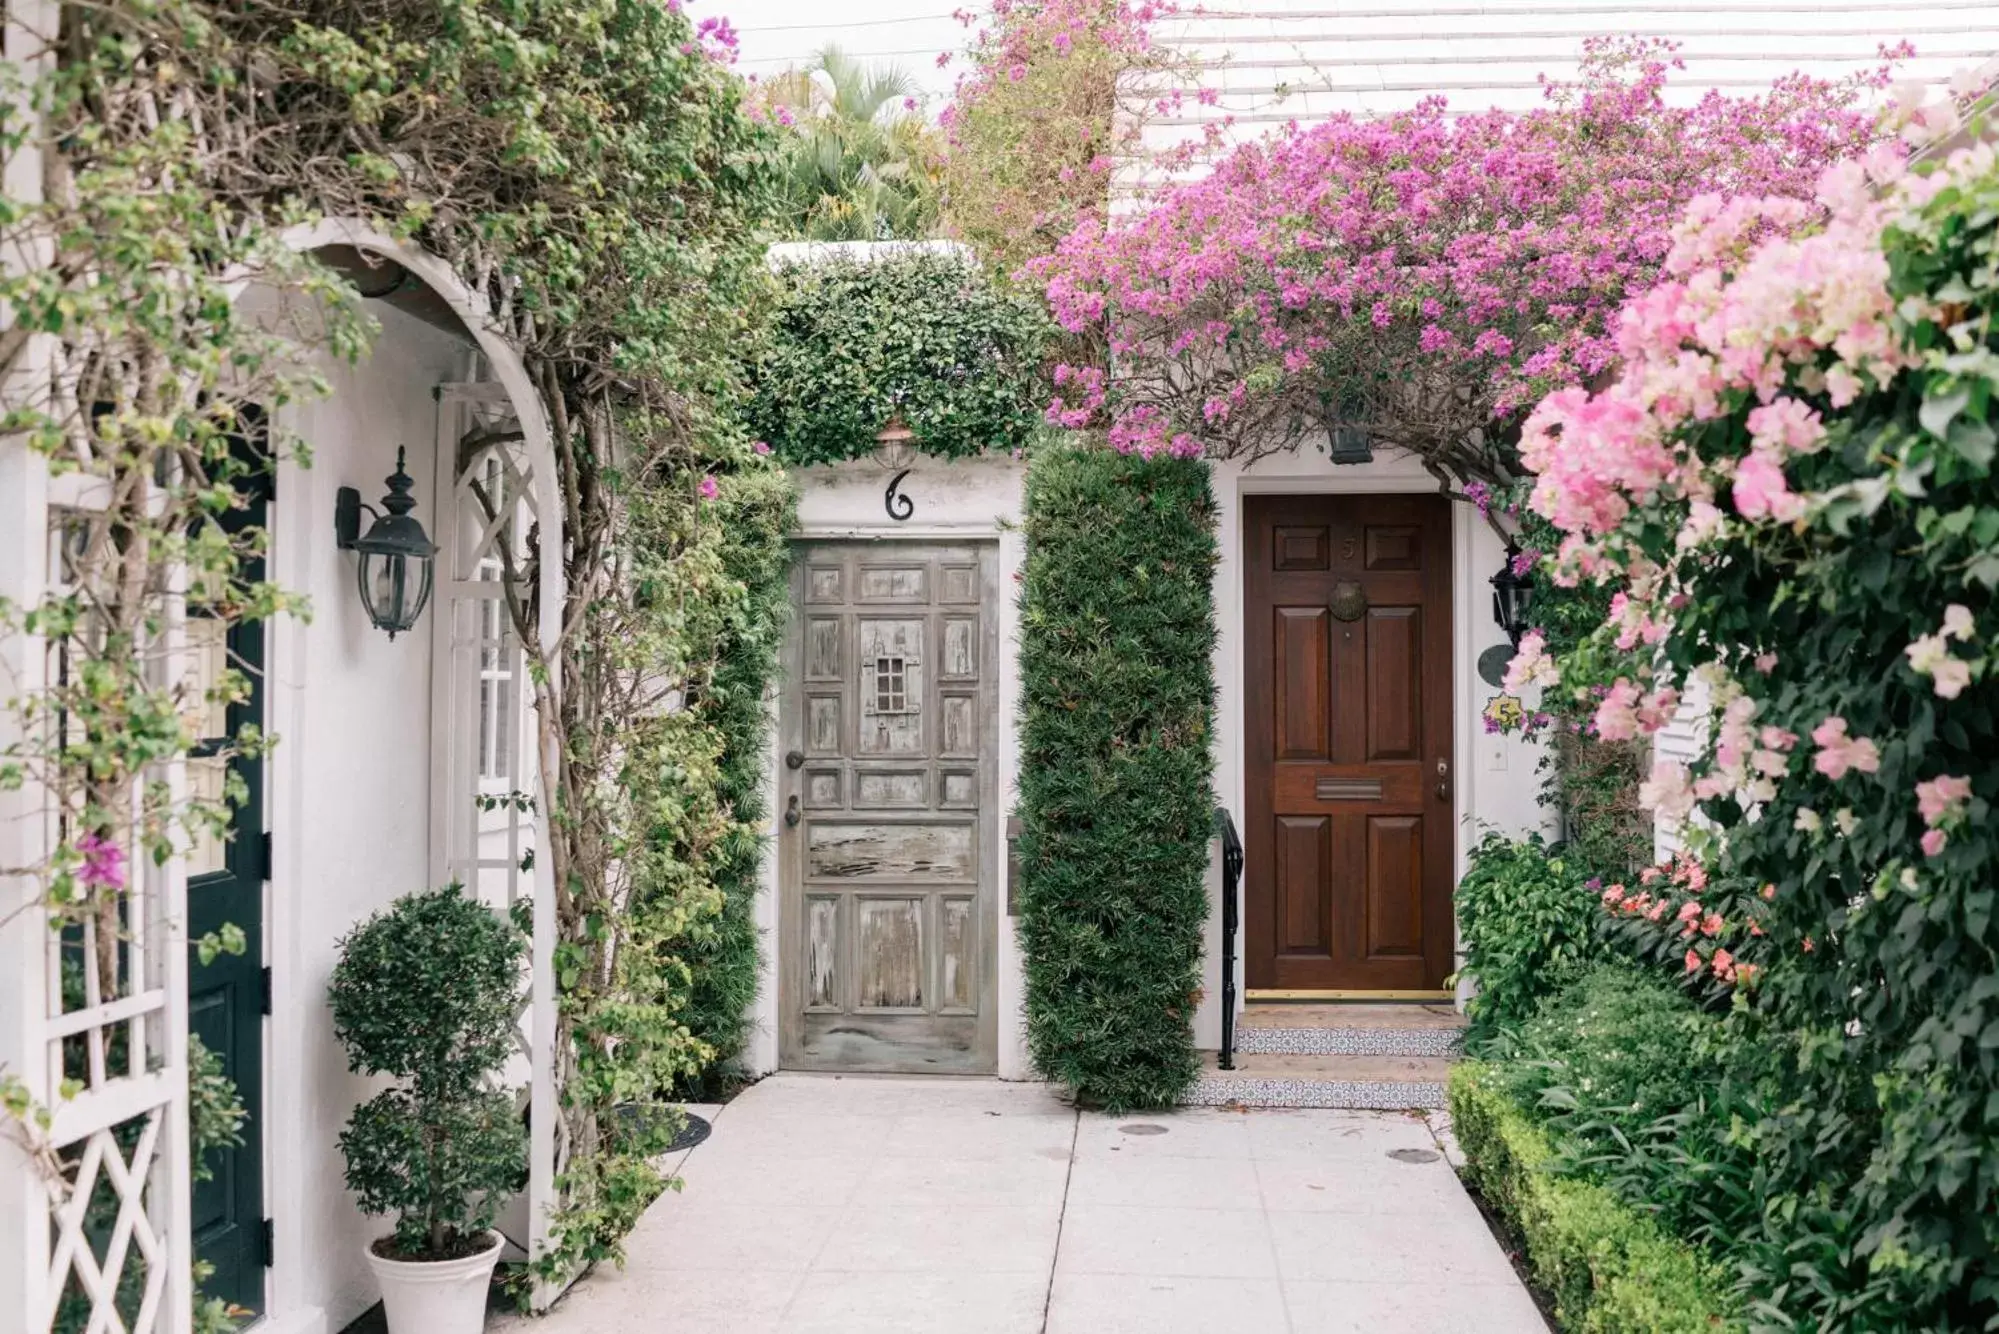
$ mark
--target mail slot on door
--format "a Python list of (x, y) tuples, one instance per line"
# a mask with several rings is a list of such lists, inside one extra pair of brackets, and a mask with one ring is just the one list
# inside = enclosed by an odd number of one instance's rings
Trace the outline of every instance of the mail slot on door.
[(1315, 797), (1322, 801), (1381, 801), (1385, 792), (1380, 779), (1319, 778), (1315, 785)]

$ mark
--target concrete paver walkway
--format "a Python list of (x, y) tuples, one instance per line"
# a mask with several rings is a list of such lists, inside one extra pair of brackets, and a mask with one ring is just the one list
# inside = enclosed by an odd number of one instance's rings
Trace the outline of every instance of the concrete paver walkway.
[(1406, 1162), (1438, 1148), (1424, 1119), (1401, 1113), (1197, 1110), (1114, 1118), (1073, 1111), (1044, 1086), (968, 1081), (787, 1075), (761, 1082), (719, 1112), (712, 1138), (683, 1157), (684, 1192), (657, 1201), (629, 1240), (628, 1267), (589, 1275), (541, 1322), (505, 1321), (510, 1334), (784, 1334), (911, 1331), (942, 1334), (1431, 1334), (1545, 1334), (1546, 1327), (1472, 1203), (1442, 1158)]

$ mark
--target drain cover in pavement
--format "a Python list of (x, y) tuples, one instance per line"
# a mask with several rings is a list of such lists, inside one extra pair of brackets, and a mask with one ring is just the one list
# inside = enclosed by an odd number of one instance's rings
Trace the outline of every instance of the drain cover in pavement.
[(1133, 1123), (1119, 1127), (1121, 1133), (1129, 1135), (1147, 1136), (1160, 1135), (1168, 1133), (1168, 1128), (1161, 1125), (1149, 1123)]
[(674, 1139), (663, 1152), (675, 1152), (693, 1147), (705, 1141), (711, 1133), (712, 1125), (707, 1119), (687, 1112), (684, 1125)]
[(1400, 1162), (1415, 1164), (1426, 1163), (1437, 1161), (1440, 1156), (1436, 1151), (1421, 1149), (1399, 1149), (1388, 1152), (1388, 1156)]

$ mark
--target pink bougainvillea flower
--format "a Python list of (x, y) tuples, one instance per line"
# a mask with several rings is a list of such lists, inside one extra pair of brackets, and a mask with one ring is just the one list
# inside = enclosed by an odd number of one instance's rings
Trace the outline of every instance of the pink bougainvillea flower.
[(126, 881), (124, 848), (94, 832), (83, 834), (76, 842), (75, 849), (83, 857), (78, 879), (89, 889), (117, 891), (124, 888)]
[(1778, 656), (1774, 651), (1757, 654), (1752, 664), (1759, 673), (1766, 675), (1773, 671), (1778, 661)]
[(772, 447), (765, 441), (759, 440), (752, 443), (752, 449), (754, 453), (760, 456), (769, 456), (772, 452)]
[(1915, 790), (1921, 815), (1926, 825), (1935, 828), (1956, 818), (1962, 811), (1972, 792), (1970, 779), (1959, 776), (1943, 775), (1917, 784)]
[(1844, 717), (1830, 715), (1812, 732), (1812, 739), (1820, 748), (1814, 759), (1814, 768), (1829, 779), (1839, 780), (1849, 772), (1874, 773), (1879, 769), (1879, 750), (1871, 739), (1849, 737)]
[(1640, 695), (1639, 688), (1627, 679), (1619, 677), (1599, 703), (1592, 720), (1592, 726), (1597, 736), (1606, 741), (1624, 741), (1634, 739), (1639, 733), (1639, 720), (1636, 708)]
[(1651, 775), (1640, 787), (1639, 799), (1642, 808), (1655, 810), (1672, 818), (1684, 817), (1693, 807), (1694, 797), (1689, 774), (1685, 766), (1673, 761), (1660, 761), (1655, 763)]
[(1531, 686), (1556, 686), (1560, 679), (1556, 663), (1545, 651), (1545, 638), (1540, 630), (1529, 630), (1522, 638), (1518, 649), (1507, 670), (1502, 687), (1509, 691), (1518, 691)]
[(1781, 396), (1771, 402), (1751, 410), (1746, 418), (1755, 450), (1775, 457), (1812, 452), (1819, 448), (1826, 432), (1818, 412), (1796, 398)]
[[(1354, 349), (1389, 375), (1459, 363), (1470, 427), (1493, 415), (1512, 417), (1544, 396), (1520, 443), (1538, 480), (1534, 504), (1570, 531), (1605, 531), (1670, 480), (1686, 460), (1663, 429), (1693, 413), (1713, 417), (1735, 387), (1781, 388), (1783, 359), (1745, 355), (1730, 361), (1698, 335), (1723, 327), (1695, 268), (1740, 259), (1752, 242), (1816, 219), (1810, 197), (1822, 168), (1873, 139), (1876, 119), (1854, 87), (1794, 76), (1769, 97), (1680, 99), (1669, 94), (1670, 51), (1660, 46), (1604, 40), (1588, 44), (1580, 83), (1549, 86), (1544, 104), (1526, 111), (1468, 111), (1433, 97), (1389, 116), (1339, 115), (1235, 148), (1198, 179), (1163, 189), (1147, 207), (1116, 218), (1087, 217), (1051, 254), (1030, 264), (1063, 327), (1107, 333), (1117, 382), (1096, 423), (1121, 433), (1121, 450), (1199, 426), (1199, 405), (1232, 383), (1253, 382), (1255, 402), (1208, 438), (1219, 448), (1251, 447), (1304, 396), (1317, 397), (1342, 349)], [(1577, 387), (1618, 364), (1639, 368), (1613, 391), (1593, 396)], [(1811, 427), (1780, 412), (1772, 439), (1800, 439)], [(1679, 221), (1697, 195), (1711, 200), (1691, 230)], [(1008, 66), (1005, 52), (982, 63), (989, 82)], [(1626, 294), (1644, 312), (1618, 317)], [(1847, 325), (1879, 313), (1862, 304)], [(1868, 198), (1864, 172), (1853, 197)]]
[(711, 501), (717, 498), (719, 491), (719, 485), (717, 479), (712, 475), (706, 475), (701, 480), (697, 487), (700, 497), (705, 501)]
[(1920, 840), (1920, 845), (1926, 857), (1934, 858), (1942, 853), (1948, 841), (1947, 832), (1941, 829), (1930, 829), (1923, 834)]
[(1780, 464), (1773, 453), (1758, 449), (1742, 460), (1737, 469), (1732, 488), (1732, 494), (1738, 513), (1749, 519), (1765, 518), (1784, 523), (1793, 522), (1807, 513), (1807, 505), (1804, 499), (1790, 491)]

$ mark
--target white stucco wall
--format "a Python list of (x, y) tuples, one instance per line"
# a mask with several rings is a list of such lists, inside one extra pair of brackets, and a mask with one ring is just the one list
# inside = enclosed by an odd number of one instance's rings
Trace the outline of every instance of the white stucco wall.
[(337, 1331), (379, 1298), (363, 1250), (385, 1224), (360, 1215), (345, 1187), (336, 1138), (354, 1104), (374, 1092), (370, 1082), (348, 1074), (324, 998), (339, 938), (357, 922), (401, 895), (427, 886), (430, 866), (431, 652), (429, 617), (393, 642), (370, 625), (356, 593), (354, 557), (333, 544), (334, 492), (354, 485), (369, 504), (378, 503), (399, 445), (407, 446), (420, 521), (435, 534), (433, 384), (463, 378), (470, 363), (466, 343), (374, 302), (382, 328), (370, 359), (357, 367), (327, 362), (332, 397), (287, 409), (284, 421), (311, 445), (311, 467), (281, 466), (272, 525), (272, 578), (311, 599), (310, 622), (288, 617), (272, 625), (267, 683), (268, 719), (279, 740), (266, 769), (275, 865), (265, 908), (266, 959), (273, 969), (274, 1012), (266, 1027), (266, 1208), (275, 1225), (275, 1261), (270, 1280), (271, 1331)]

